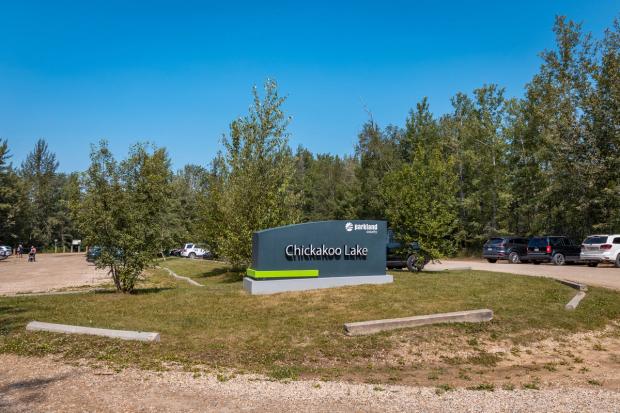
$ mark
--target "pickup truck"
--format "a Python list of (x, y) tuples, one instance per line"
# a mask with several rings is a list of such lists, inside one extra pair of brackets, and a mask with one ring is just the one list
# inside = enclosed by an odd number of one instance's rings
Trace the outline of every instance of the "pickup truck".
[(186, 243), (183, 247), (180, 253), (181, 256), (191, 258), (202, 257), (210, 252), (205, 248), (199, 245), (192, 243)]

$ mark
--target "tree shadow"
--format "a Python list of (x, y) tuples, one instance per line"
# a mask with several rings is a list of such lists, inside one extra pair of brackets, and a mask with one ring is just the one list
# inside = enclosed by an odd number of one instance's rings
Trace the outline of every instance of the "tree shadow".
[(55, 376), (47, 378), (26, 379), (10, 382), (0, 388), (0, 411), (27, 411), (26, 405), (31, 403), (40, 402), (46, 399), (42, 391), (45, 387), (54, 382), (61, 381), (67, 378), (70, 374), (66, 373), (64, 374), (59, 374)]
[[(154, 294), (174, 289), (174, 287), (148, 287), (146, 288), (137, 288), (131, 293), (126, 295), (137, 295), (150, 294)], [(95, 290), (93, 294), (102, 295), (123, 294), (123, 292), (118, 291), (114, 289), (108, 289), (104, 290)]]
[(201, 274), (196, 278), (207, 278), (225, 274), (231, 271), (229, 268), (215, 268), (215, 269), (205, 272)]
[(0, 336), (5, 335), (16, 329), (23, 328), (24, 323), (26, 317), (21, 313), (25, 313), (25, 309), (15, 306), (0, 306)]

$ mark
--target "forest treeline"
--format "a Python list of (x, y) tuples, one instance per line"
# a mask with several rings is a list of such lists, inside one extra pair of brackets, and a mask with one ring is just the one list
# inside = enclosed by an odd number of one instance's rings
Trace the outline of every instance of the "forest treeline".
[[(426, 97), (411, 109), (404, 125), (379, 125), (370, 117), (360, 129), (357, 144), (350, 155), (316, 154), (303, 147), (292, 149), (289, 144), (288, 117), (283, 110), (284, 99), (274, 81), (267, 81), (263, 91), (254, 90), (250, 112), (232, 122), (221, 152), (207, 165), (189, 165), (173, 173), (166, 149), (137, 144), (123, 161), (116, 161), (103, 141), (93, 147), (89, 171), (60, 174), (54, 153), (42, 139), (20, 165), (12, 165), (8, 140), (0, 143), (0, 239), (4, 244), (67, 248), (72, 239), (94, 240), (102, 231), (117, 239), (130, 230), (134, 240), (151, 239), (140, 248), (161, 251), (186, 241), (203, 242), (239, 266), (248, 264), (252, 232), (259, 229), (298, 222), (331, 219), (387, 219), (404, 240), (416, 240), (437, 257), (478, 249), (485, 239), (496, 234), (566, 234), (580, 241), (587, 233), (620, 233), (620, 26), (617, 20), (598, 40), (583, 31), (581, 25), (560, 16), (554, 26), (556, 46), (541, 53), (541, 66), (526, 87), (522, 98), (507, 97), (502, 87), (487, 83), (469, 93), (458, 93), (451, 99), (452, 111), (439, 117), (433, 114)], [(132, 210), (125, 216), (119, 207)]]

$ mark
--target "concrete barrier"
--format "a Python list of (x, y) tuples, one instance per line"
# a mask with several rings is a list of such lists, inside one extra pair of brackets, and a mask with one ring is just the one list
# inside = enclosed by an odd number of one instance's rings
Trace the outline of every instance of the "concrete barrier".
[(571, 311), (576, 309), (580, 302), (586, 295), (586, 293), (582, 291), (580, 291), (565, 305), (565, 309)]
[(411, 317), (368, 321), (348, 323), (344, 324), (345, 331), (347, 335), (360, 335), (373, 334), (378, 332), (404, 328), (414, 327), (432, 324), (445, 323), (472, 322), (479, 322), (490, 321), (493, 317), (493, 311), (489, 309), (474, 310), (415, 316)]
[(588, 291), (588, 287), (587, 285), (572, 281), (559, 279), (557, 281), (563, 284), (580, 291)]
[(472, 267), (452, 267), (454, 268), (436, 269), (429, 269), (427, 268), (423, 269), (423, 272), (438, 272), (457, 271), (468, 271), (472, 269)]
[(141, 332), (121, 330), (116, 330), (86, 327), (58, 324), (33, 321), (26, 326), (26, 330), (31, 331), (41, 331), (71, 334), (81, 334), (103, 336), (113, 338), (117, 338), (125, 340), (133, 340), (151, 342), (160, 342), (160, 334), (155, 332)]

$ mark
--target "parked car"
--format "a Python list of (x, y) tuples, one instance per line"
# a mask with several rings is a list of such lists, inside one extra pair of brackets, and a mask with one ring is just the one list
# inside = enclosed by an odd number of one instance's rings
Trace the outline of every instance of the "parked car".
[(402, 242), (396, 238), (394, 232), (390, 229), (388, 229), (388, 238), (386, 246), (386, 267), (391, 269), (396, 268), (401, 269), (406, 267), (410, 272), (418, 272), (422, 270), (426, 264), (430, 261), (430, 257), (422, 251), (420, 245), (416, 242), (406, 243)]
[(586, 262), (588, 266), (595, 267), (602, 262), (614, 263), (615, 267), (620, 267), (620, 234), (615, 234), (613, 235), (596, 235), (588, 236), (583, 242), (581, 246), (581, 253), (580, 255), (581, 261)]
[(101, 255), (101, 248), (102, 247), (94, 246), (90, 248), (86, 254), (86, 258), (88, 262), (95, 262), (97, 258)]
[(551, 262), (556, 265), (563, 265), (567, 263), (575, 263), (580, 260), (581, 246), (575, 243), (566, 236), (545, 236), (541, 237), (535, 237), (531, 238), (528, 244), (527, 259), (536, 265), (542, 262)]
[(11, 247), (9, 246), (4, 245), (0, 245), (0, 252), (6, 257), (8, 257), (12, 255), (13, 251)]
[(180, 253), (182, 257), (194, 258), (199, 257), (203, 257), (206, 253), (210, 252), (207, 249), (199, 245), (191, 243), (186, 243)]
[(505, 236), (490, 238), (483, 246), (482, 256), (490, 263), (494, 263), (500, 260), (507, 260), (511, 263), (515, 264), (528, 261), (526, 257), (527, 253), (528, 239), (523, 237)]
[(183, 247), (180, 247), (169, 250), (169, 254), (171, 256), (180, 256), (182, 251)]

